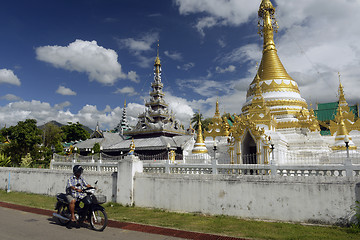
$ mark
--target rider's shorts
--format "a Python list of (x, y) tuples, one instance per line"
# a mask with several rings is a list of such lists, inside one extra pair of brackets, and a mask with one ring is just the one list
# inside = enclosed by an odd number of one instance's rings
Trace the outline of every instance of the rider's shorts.
[(66, 197), (69, 204), (72, 200), (77, 200), (71, 195), (67, 194)]

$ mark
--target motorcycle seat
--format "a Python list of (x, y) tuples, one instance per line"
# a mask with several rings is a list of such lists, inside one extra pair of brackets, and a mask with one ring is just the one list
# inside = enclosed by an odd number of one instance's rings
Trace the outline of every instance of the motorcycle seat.
[(68, 196), (64, 193), (58, 193), (56, 196), (56, 198), (60, 201), (64, 203), (68, 203), (67, 197), (65, 196)]

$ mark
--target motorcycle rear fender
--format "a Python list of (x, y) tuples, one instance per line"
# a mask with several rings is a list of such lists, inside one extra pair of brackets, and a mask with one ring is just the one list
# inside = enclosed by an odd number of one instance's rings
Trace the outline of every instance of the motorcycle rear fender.
[(68, 203), (67, 200), (66, 194), (62, 193), (58, 193), (56, 196), (57, 200), (60, 202), (67, 204)]
[(57, 201), (55, 205), (55, 210), (57, 210), (63, 205), (65, 204), (59, 201)]

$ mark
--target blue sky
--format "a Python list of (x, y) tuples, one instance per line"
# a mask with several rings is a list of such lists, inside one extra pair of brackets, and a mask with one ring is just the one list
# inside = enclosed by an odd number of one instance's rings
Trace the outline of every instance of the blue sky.
[[(262, 40), (257, 33), (257, 11), (261, 1), (237, 0), (160, 0), (156, 1), (140, 0), (117, 0), (37, 1), (14, 0), (3, 2), (0, 11), (0, 125), (12, 125), (27, 118), (36, 118), (39, 124), (53, 120), (61, 122), (78, 121), (94, 129), (97, 121), (103, 129), (113, 129), (120, 120), (125, 99), (128, 104), (127, 112), (130, 123), (135, 124), (139, 113), (144, 110), (144, 99), (148, 99), (153, 79), (153, 65), (159, 39), (165, 97), (178, 119), (187, 126), (193, 113), (199, 110), (210, 118), (214, 113), (215, 102), (218, 97), (221, 112), (240, 113), (247, 89), (255, 74), (255, 66), (261, 59)], [(296, 1), (278, 0), (273, 2), (277, 9), (277, 16), (280, 30), (275, 39), (280, 58), (291, 76), (298, 82), (302, 96), (310, 103), (336, 101), (338, 84), (337, 72), (341, 72), (346, 97), (352, 104), (359, 101), (358, 89), (360, 56), (360, 29), (357, 25), (360, 0), (302, 0)]]

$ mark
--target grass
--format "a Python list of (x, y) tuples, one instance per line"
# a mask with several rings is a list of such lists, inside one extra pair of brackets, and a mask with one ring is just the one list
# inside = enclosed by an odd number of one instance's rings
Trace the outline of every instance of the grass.
[[(299, 224), (272, 222), (267, 222), (239, 219), (234, 217), (222, 216), (207, 216), (199, 214), (177, 213), (169, 212), (157, 209), (150, 209), (135, 207), (127, 207), (114, 203), (108, 203), (104, 205), (110, 219), (126, 222), (133, 222), (152, 225), (192, 231), (209, 233), (239, 237), (244, 237), (258, 239), (279, 239), (283, 240), (292, 239), (316, 239), (337, 240), (360, 239), (360, 229), (356, 228), (343, 228), (332, 226), (307, 226)], [(27, 193), (13, 192), (8, 193), (0, 189), (0, 201), (40, 208), (53, 210), (54, 205), (56, 201), (55, 197)]]

